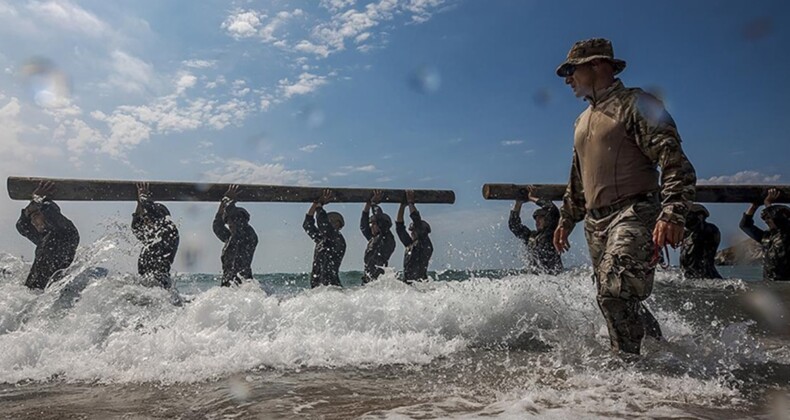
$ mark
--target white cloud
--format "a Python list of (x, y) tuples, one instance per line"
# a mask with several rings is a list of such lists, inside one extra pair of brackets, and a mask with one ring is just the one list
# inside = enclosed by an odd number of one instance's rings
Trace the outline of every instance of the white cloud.
[(181, 94), (187, 89), (193, 87), (197, 81), (197, 77), (190, 73), (182, 73), (176, 82), (176, 93)]
[(206, 181), (211, 182), (246, 183), (280, 185), (300, 185), (305, 186), (315, 183), (306, 170), (292, 170), (286, 169), (282, 163), (257, 163), (242, 159), (237, 159), (219, 159), (220, 166), (205, 173), (204, 177)]
[(129, 93), (140, 93), (146, 90), (150, 84), (153, 77), (153, 69), (151, 65), (142, 60), (120, 50), (116, 50), (111, 53), (111, 57), (113, 61), (112, 65), (114, 72), (109, 78), (109, 84), (122, 90)]
[(340, 171), (336, 171), (329, 174), (330, 176), (337, 177), (341, 177), (350, 175), (351, 173), (355, 173), (359, 172), (368, 173), (379, 172), (375, 165), (369, 164), (370, 165), (354, 166), (343, 166)]
[(390, 177), (380, 177), (375, 179), (375, 182), (379, 182), (384, 183), (390, 182), (394, 179)]
[(66, 0), (57, 0), (55, 1), (33, 1), (27, 5), (28, 9), (36, 16), (67, 30), (84, 33), (91, 36), (97, 37), (106, 33), (108, 29), (108, 25), (93, 14), (78, 6)]
[(326, 77), (305, 72), (299, 75), (299, 80), (292, 83), (287, 78), (279, 81), (278, 86), (281, 95), (286, 99), (296, 95), (304, 95), (312, 92), (316, 90), (321, 86), (327, 83)]
[(311, 144), (299, 148), (300, 151), (308, 153), (311, 153), (321, 146), (318, 144)]
[(440, 6), (446, 1), (444, 0), (409, 0), (407, 4), (403, 8), (412, 13), (412, 21), (418, 23), (426, 22), (432, 15), (431, 10)]
[(258, 12), (251, 10), (247, 11), (239, 10), (228, 16), (221, 26), (221, 28), (226, 30), (231, 37), (238, 39), (252, 37), (256, 35), (259, 27), (261, 26), (261, 17), (265, 18), (265, 15), (261, 16)]
[(216, 66), (217, 62), (216, 60), (193, 59), (191, 60), (185, 60), (181, 63), (186, 67), (198, 69), (212, 68)]
[(325, 8), (330, 10), (333, 13), (351, 6), (355, 4), (356, 0), (321, 0), (320, 5)]
[(503, 141), (500, 143), (504, 146), (511, 146), (523, 144), (525, 142), (522, 140), (506, 140), (508, 141)]
[(746, 171), (741, 171), (731, 175), (726, 175), (716, 176), (705, 179), (699, 179), (697, 184), (706, 185), (731, 184), (773, 184), (779, 182), (782, 176), (777, 174), (770, 175), (755, 171), (748, 170)]

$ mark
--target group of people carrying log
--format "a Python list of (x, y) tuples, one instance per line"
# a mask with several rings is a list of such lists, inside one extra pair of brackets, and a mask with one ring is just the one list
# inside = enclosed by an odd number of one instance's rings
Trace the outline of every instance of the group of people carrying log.
[[(49, 284), (61, 279), (65, 271), (73, 262), (79, 242), (79, 233), (73, 223), (62, 214), (58, 206), (50, 197), (56, 187), (52, 181), (42, 181), (32, 194), (32, 200), (22, 211), (16, 226), (19, 232), (36, 245), (35, 258), (25, 284), (32, 289), (43, 289)], [(146, 284), (159, 286), (169, 289), (173, 284), (170, 273), (179, 245), (179, 232), (166, 206), (153, 200), (148, 183), (137, 183), (137, 207), (132, 216), (131, 230), (142, 246), (138, 261), (138, 273)], [(250, 213), (237, 205), (239, 185), (230, 185), (220, 203), (212, 225), (214, 234), (224, 244), (221, 256), (222, 272), (220, 284), (224, 287), (241, 284), (244, 280), (253, 279), (252, 264), (259, 239), (250, 222)], [(346, 252), (346, 241), (341, 231), (345, 224), (343, 216), (337, 212), (326, 212), (323, 207), (333, 200), (333, 192), (328, 189), (310, 206), (302, 227), (315, 244), (310, 284), (312, 288), (320, 286), (342, 286), (339, 274), (341, 264)], [(415, 204), (414, 192), (408, 189), (397, 213), (395, 230), (405, 248), (403, 279), (407, 283), (428, 279), (428, 267), (433, 251), (430, 225), (423, 220)], [(375, 190), (363, 209), (360, 224), (360, 231), (367, 241), (364, 257), (363, 284), (373, 281), (383, 274), (396, 247), (392, 220), (380, 207), (383, 192)], [(408, 206), (412, 222), (407, 229), (403, 214)]]
[[(590, 103), (575, 122), (573, 154), (569, 180), (560, 209), (536, 196), (533, 188), (526, 192), (528, 200), (541, 206), (534, 214), (537, 229), (533, 231), (522, 224), (520, 217), (522, 201), (517, 201), (510, 216), (509, 229), (527, 244), (530, 266), (553, 275), (563, 270), (560, 255), (570, 249), (569, 235), (577, 223), (583, 221), (597, 292), (597, 302), (608, 328), (612, 350), (638, 354), (646, 334), (660, 339), (660, 327), (643, 303), (652, 293), (655, 269), (666, 246), (681, 247), (681, 266), (688, 277), (720, 277), (712, 262), (721, 237), (717, 228), (706, 221), (709, 211), (695, 202), (696, 171), (683, 151), (675, 122), (658, 99), (638, 88), (628, 88), (615, 76), (626, 68), (625, 61), (615, 58), (610, 40), (599, 38), (576, 42), (556, 72), (572, 88), (574, 95)], [(30, 288), (43, 288), (71, 263), (80, 237), (75, 227), (47, 197), (54, 185), (44, 182), (33, 194), (33, 201), (23, 210), (16, 227), (37, 246), (35, 260), (26, 283)], [(138, 206), (133, 217), (133, 231), (143, 244), (138, 271), (168, 288), (170, 284), (169, 271), (178, 246), (178, 233), (166, 207), (153, 201), (145, 183), (138, 185)], [(247, 211), (235, 205), (239, 187), (231, 185), (221, 202), (213, 222), (214, 234), (225, 243), (222, 254), (223, 287), (252, 278), (251, 262), (258, 242)], [(335, 212), (328, 213), (322, 208), (333, 200), (329, 189), (309, 208), (302, 227), (316, 243), (310, 286), (340, 285), (339, 269), (346, 250), (343, 216)], [(766, 207), (761, 214), (769, 229), (757, 229), (752, 218), (760, 203), (753, 204), (742, 217), (740, 228), (763, 246), (765, 279), (790, 280), (790, 208), (775, 204), (780, 192), (772, 188), (763, 201)], [(429, 227), (415, 207), (413, 193), (408, 192), (398, 212), (395, 230), (406, 248), (404, 259), (404, 280), (408, 282), (427, 278), (427, 267), (433, 251)], [(364, 255), (364, 283), (379, 278), (395, 249), (391, 218), (380, 209), (381, 191), (376, 191), (365, 205), (359, 227), (368, 243)], [(408, 206), (412, 221), (409, 234), (402, 216)]]

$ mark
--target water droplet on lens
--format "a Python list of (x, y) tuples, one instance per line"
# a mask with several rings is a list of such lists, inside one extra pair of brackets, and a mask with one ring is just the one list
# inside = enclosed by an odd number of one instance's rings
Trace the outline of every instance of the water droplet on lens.
[(437, 92), (441, 85), (441, 76), (438, 70), (432, 66), (424, 66), (415, 70), (409, 77), (409, 85), (417, 92), (425, 94), (431, 94)]

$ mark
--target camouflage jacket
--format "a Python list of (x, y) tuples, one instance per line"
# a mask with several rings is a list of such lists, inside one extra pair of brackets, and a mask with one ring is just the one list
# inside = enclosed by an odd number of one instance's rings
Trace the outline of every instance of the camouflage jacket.
[[(629, 139), (635, 142), (639, 149), (652, 164), (661, 168), (660, 185), (655, 185), (654, 190), (660, 190), (662, 210), (658, 219), (681, 225), (685, 223), (685, 216), (695, 196), (696, 173), (693, 167), (681, 148), (681, 140), (673, 120), (659, 100), (638, 88), (626, 88), (619, 79), (614, 84), (599, 95), (597, 99), (587, 98), (591, 105), (576, 119), (575, 128), (577, 132), (581, 129), (579, 122), (585, 116), (588, 121), (591, 114), (602, 113), (621, 127)], [(579, 156), (574, 146), (574, 151), (569, 180), (563, 199), (560, 225), (570, 228), (585, 217), (587, 210)], [(596, 127), (585, 127), (588, 133), (595, 133)]]

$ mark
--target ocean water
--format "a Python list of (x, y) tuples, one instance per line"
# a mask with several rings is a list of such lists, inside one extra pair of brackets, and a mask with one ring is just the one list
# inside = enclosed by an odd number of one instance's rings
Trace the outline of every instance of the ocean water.
[[(0, 255), (0, 415), (9, 418), (399, 418), (722, 418), (784, 418), (790, 411), (790, 283), (762, 283), (757, 267), (722, 267), (727, 280), (688, 281), (673, 270), (659, 272), (654, 293), (647, 302), (661, 324), (666, 341), (646, 340), (642, 357), (622, 358), (609, 352), (607, 332), (595, 302), (589, 267), (579, 267), (555, 277), (504, 271), (435, 273), (435, 280), (410, 286), (398, 281), (393, 271), (365, 287), (359, 286), (360, 272), (343, 273), (345, 288), (327, 287), (308, 290), (307, 274), (270, 274), (236, 288), (220, 288), (214, 275), (178, 275), (177, 286), (186, 303), (177, 307), (169, 291), (148, 287), (113, 262), (129, 257), (122, 240), (109, 236), (79, 250), (78, 259), (63, 282), (40, 294), (22, 286), (28, 267), (14, 256)], [(93, 266), (109, 269), (107, 275), (93, 275)]]

